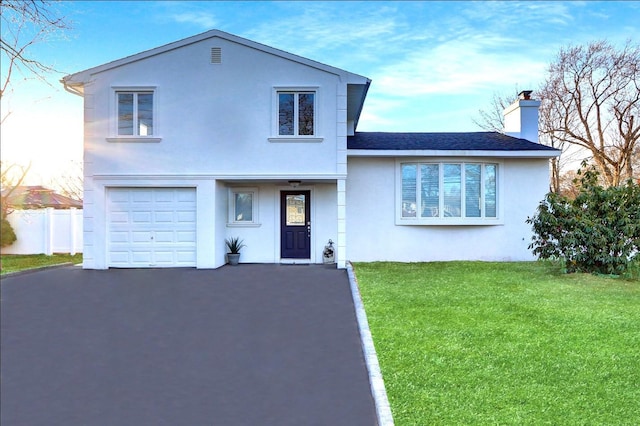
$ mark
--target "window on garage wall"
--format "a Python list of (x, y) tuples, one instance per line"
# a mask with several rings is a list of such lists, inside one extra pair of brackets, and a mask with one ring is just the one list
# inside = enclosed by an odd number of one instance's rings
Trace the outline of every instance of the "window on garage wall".
[(229, 191), (229, 209), (228, 224), (238, 226), (247, 226), (258, 225), (258, 188), (231, 188)]

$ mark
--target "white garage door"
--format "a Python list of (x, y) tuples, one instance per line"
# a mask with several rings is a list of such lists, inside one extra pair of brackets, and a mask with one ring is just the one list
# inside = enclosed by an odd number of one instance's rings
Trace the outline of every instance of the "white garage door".
[(110, 188), (107, 196), (108, 248), (108, 267), (189, 267), (196, 266), (196, 193), (195, 188)]

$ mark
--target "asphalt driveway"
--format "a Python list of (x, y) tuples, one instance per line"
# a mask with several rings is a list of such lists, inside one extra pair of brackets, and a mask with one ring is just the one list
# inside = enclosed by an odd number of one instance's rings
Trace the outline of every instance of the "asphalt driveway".
[(91, 271), (68, 267), (3, 278), (1, 297), (1, 401), (0, 422), (3, 426), (146, 425), (228, 425), (376, 425), (376, 414), (361, 345), (346, 271), (327, 266), (243, 265), (212, 270), (176, 269)]

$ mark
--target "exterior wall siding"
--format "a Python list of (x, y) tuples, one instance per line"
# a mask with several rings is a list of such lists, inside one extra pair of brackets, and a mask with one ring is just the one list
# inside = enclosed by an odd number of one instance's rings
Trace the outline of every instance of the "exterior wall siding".
[(502, 197), (499, 202), (504, 203), (503, 214), (504, 224), (487, 226), (395, 225), (395, 158), (349, 158), (349, 176), (347, 180), (347, 225), (349, 232), (348, 259), (352, 261), (396, 261), (403, 262), (469, 260), (496, 261), (526, 261), (535, 259), (527, 248), (532, 235), (530, 226), (525, 223), (527, 217), (533, 215), (537, 206), (548, 190), (548, 159), (503, 159), (500, 171), (502, 175)]
[[(240, 236), (248, 246), (243, 250), (242, 262), (279, 262), (279, 189), (289, 178), (311, 182), (313, 218), (312, 262), (322, 263), (322, 249), (328, 240), (339, 241), (336, 178), (346, 173), (346, 81), (343, 76), (315, 68), (216, 37), (198, 42), (92, 75), (91, 82), (85, 85), (85, 133), (84, 156), (85, 165), (84, 268), (103, 269), (108, 267), (106, 199), (110, 187), (197, 187), (197, 268), (214, 268), (224, 265), (226, 249), (224, 239), (230, 236)], [(275, 91), (277, 87), (310, 88), (317, 91), (316, 121), (318, 141), (287, 141), (275, 137)], [(115, 137), (115, 88), (152, 87), (154, 91), (154, 141), (122, 141)], [(243, 228), (227, 226), (229, 185), (240, 185), (249, 178), (259, 189), (260, 226)], [(222, 47), (222, 64), (210, 64), (210, 47)]]
[[(225, 209), (224, 217), (226, 230), (223, 238), (234, 237), (241, 237), (246, 245), (242, 252), (240, 263), (280, 263), (280, 192), (292, 190), (289, 186), (275, 185), (271, 183), (257, 185), (259, 194), (258, 201), (259, 226), (249, 226), (226, 225), (227, 213)], [(299, 187), (298, 190), (311, 190), (311, 220), (312, 224), (311, 237), (311, 263), (323, 263), (322, 252), (329, 239), (336, 241), (337, 237), (337, 212), (335, 208), (335, 200), (337, 196), (336, 185), (332, 184), (317, 184)], [(231, 183), (230, 187), (241, 187), (244, 185)]]
[[(500, 159), (501, 186), (499, 202), (503, 203), (501, 225), (482, 226), (395, 225), (396, 163), (394, 158), (348, 157), (347, 134), (354, 129), (354, 104), (358, 91), (351, 84), (368, 87), (369, 79), (256, 45), (218, 35), (206, 38), (193, 38), (172, 47), (153, 51), (79, 73), (84, 89), (84, 162), (85, 180), (83, 234), (84, 268), (96, 269), (108, 268), (106, 199), (110, 187), (189, 187), (197, 189), (197, 268), (215, 268), (225, 264), (225, 237), (241, 237), (246, 243), (240, 262), (280, 262), (280, 191), (289, 190), (288, 180), (301, 180), (300, 189), (311, 190), (311, 262), (323, 263), (322, 250), (330, 239), (334, 241), (336, 266), (344, 269), (347, 261), (373, 261), (378, 260), (421, 261), (462, 259), (485, 260), (529, 260), (533, 258), (527, 248), (532, 232), (524, 222), (548, 190), (548, 159)], [(277, 137), (276, 119), (277, 113), (276, 90), (316, 90), (316, 135), (309, 140)], [(153, 139), (116, 137), (116, 89), (154, 89)], [(257, 187), (259, 223), (244, 227), (228, 223), (229, 187)], [(221, 48), (221, 63), (211, 64), (212, 47)]]
[[(94, 75), (94, 81), (85, 88), (86, 96), (92, 97), (90, 115), (96, 120), (87, 120), (86, 153), (94, 174), (132, 173), (143, 174), (186, 174), (215, 173), (219, 175), (291, 173), (302, 174), (336, 174), (337, 162), (336, 135), (337, 90), (344, 85), (338, 76), (220, 39), (204, 41)], [(274, 87), (308, 87), (317, 89), (317, 132), (323, 142), (279, 142), (268, 139), (275, 134)], [(114, 121), (115, 103), (114, 87), (155, 87), (154, 137), (160, 137), (162, 141), (150, 143), (106, 141), (116, 133)], [(213, 45), (222, 45), (223, 64), (209, 64), (207, 54)]]

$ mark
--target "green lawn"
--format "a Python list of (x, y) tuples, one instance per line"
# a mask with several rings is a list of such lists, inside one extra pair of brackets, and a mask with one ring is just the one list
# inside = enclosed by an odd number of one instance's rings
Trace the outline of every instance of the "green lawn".
[(49, 256), (42, 254), (37, 255), (4, 255), (0, 256), (2, 267), (0, 273), (3, 274), (46, 266), (61, 264), (70, 262), (76, 264), (82, 263), (82, 254), (77, 254), (73, 256), (66, 254), (56, 254)]
[(640, 282), (582, 274), (562, 275), (550, 263), (528, 263), (437, 262), (409, 264), (391, 263), (358, 263), (354, 265), (396, 425), (512, 424), (593, 425), (640, 424)]

